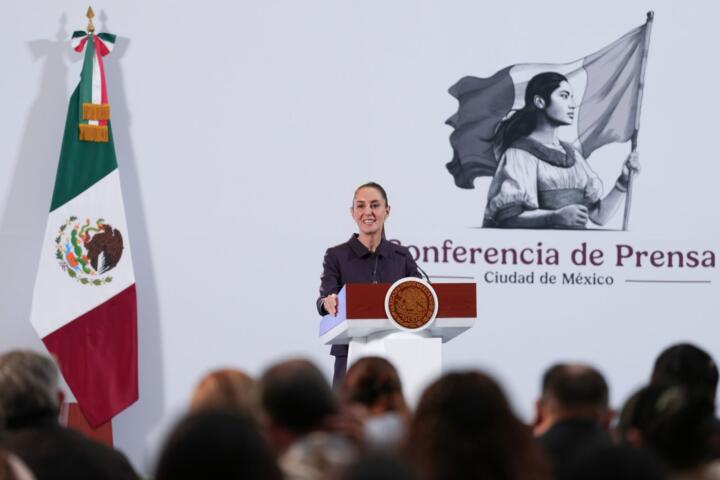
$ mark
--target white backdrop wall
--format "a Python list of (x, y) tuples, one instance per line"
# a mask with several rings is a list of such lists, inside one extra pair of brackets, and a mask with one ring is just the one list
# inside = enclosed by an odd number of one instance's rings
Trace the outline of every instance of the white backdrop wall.
[[(355, 229), (347, 210), (355, 186), (372, 178), (387, 187), (393, 209), (387, 228), (391, 237), (416, 246), (437, 246), (447, 239), (467, 247), (545, 246), (559, 249), (562, 265), (548, 268), (421, 262), (430, 275), (468, 276), (478, 281), (479, 319), (476, 328), (449, 344), (444, 357), (448, 368), (480, 367), (498, 375), (519, 413), (530, 420), (541, 372), (554, 361), (573, 359), (598, 364), (610, 381), (614, 407), (647, 379), (655, 354), (672, 342), (690, 340), (719, 355), (717, 268), (687, 269), (616, 267), (611, 259), (598, 269), (576, 268), (567, 261), (570, 251), (584, 241), (612, 257), (616, 243), (652, 250), (714, 250), (718, 241), (716, 123), (720, 100), (713, 85), (720, 73), (713, 53), (720, 40), (716, 23), (720, 10), (717, 2), (621, 1), (474, 2), (395, 1), (149, 2), (126, 0), (94, 4), (100, 29), (119, 35), (116, 49), (106, 61), (114, 131), (134, 257), (139, 299), (140, 400), (115, 420), (116, 442), (141, 469), (146, 436), (163, 417), (185, 406), (194, 383), (210, 368), (233, 364), (257, 374), (272, 361), (292, 355), (311, 357), (330, 375), (332, 361), (317, 339), (318, 318), (314, 309), (324, 248), (345, 241)], [(636, 183), (631, 232), (488, 231), (480, 229), (489, 178), (479, 179), (474, 190), (458, 189), (443, 165), (452, 157), (445, 120), (458, 106), (446, 89), (464, 75), (488, 76), (507, 65), (523, 62), (568, 62), (592, 53), (643, 22), (650, 9), (656, 11), (639, 145), (644, 170)], [(66, 41), (73, 30), (83, 28), (86, 1), (3, 3), (1, 19), (0, 136), (0, 350), (20, 347), (43, 348), (27, 321), (69, 96), (79, 79), (80, 60)], [(559, 274), (575, 271), (613, 276), (614, 286), (491, 285), (483, 280), (487, 271)], [(610, 145), (595, 153), (590, 162), (611, 186), (629, 145)], [(633, 278), (704, 280), (703, 284), (628, 284)]]

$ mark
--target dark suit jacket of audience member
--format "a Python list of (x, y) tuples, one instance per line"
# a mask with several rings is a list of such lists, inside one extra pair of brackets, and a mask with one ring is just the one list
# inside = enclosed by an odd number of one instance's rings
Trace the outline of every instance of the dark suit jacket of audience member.
[(553, 469), (555, 479), (559, 476), (575, 456), (589, 448), (600, 446), (610, 445), (611, 441), (608, 433), (594, 421), (582, 419), (568, 419), (556, 423), (537, 439)]
[(9, 426), (0, 437), (0, 447), (16, 454), (29, 468), (38, 480), (55, 479), (67, 479), (80, 480), (84, 479), (129, 480), (137, 480), (138, 476), (124, 455), (113, 449), (90, 439), (79, 432), (61, 426), (53, 415), (48, 415), (16, 425)]
[(714, 418), (711, 423), (709, 430), (709, 443), (708, 447), (710, 460), (720, 460), (720, 418)]

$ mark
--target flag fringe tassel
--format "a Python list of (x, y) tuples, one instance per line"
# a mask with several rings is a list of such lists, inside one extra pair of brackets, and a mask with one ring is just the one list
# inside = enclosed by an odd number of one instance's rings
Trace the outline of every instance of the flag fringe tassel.
[(109, 134), (108, 127), (104, 126), (81, 124), (79, 127), (79, 137), (81, 141), (100, 142), (109, 142)]
[(86, 120), (97, 120), (97, 121), (110, 119), (110, 108), (109, 104), (103, 104), (83, 103), (83, 119)]

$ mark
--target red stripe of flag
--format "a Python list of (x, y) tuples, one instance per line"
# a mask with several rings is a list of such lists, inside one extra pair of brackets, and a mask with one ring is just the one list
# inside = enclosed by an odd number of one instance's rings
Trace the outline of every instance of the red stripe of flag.
[[(109, 51), (102, 41), (98, 37), (94, 36), (93, 38), (95, 46), (95, 50), (99, 66), (101, 85), (101, 104), (107, 104), (108, 102), (106, 83), (105, 77), (104, 66), (102, 56), (107, 55)], [(107, 125), (107, 120), (101, 120), (97, 123), (100, 125)]]
[(47, 349), (56, 356), (64, 378), (81, 406), (82, 410), (90, 425), (97, 428), (138, 399), (136, 288), (134, 284), (115, 296), (42, 339)]

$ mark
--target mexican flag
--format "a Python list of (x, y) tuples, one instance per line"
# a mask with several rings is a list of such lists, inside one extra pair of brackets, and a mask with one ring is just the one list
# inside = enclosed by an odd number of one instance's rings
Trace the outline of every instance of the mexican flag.
[(473, 188), (474, 179), (481, 176), (493, 176), (499, 160), (495, 155), (492, 138), (499, 123), (524, 106), (525, 89), (531, 78), (539, 73), (551, 71), (565, 75), (573, 89), (577, 105), (576, 114), (577, 120), (573, 125), (561, 128), (560, 136), (564, 140), (574, 144), (586, 159), (597, 148), (612, 142), (626, 142), (632, 138), (637, 128), (645, 64), (652, 18), (650, 13), (647, 23), (632, 30), (611, 44), (592, 54), (573, 62), (562, 64), (534, 63), (511, 65), (486, 78), (468, 76), (461, 79), (449, 89), (449, 93), (459, 101), (458, 111), (445, 122), (454, 129), (450, 137), (454, 158), (445, 166), (454, 177), (456, 185), (462, 188)]
[(31, 323), (50, 353), (55, 356), (65, 379), (89, 423), (94, 427), (100, 426), (138, 399), (136, 288), (111, 126), (103, 59), (110, 52), (115, 41), (115, 35), (74, 32), (73, 48), (84, 55), (81, 80), (70, 99), (61, 152), (35, 286), (31, 312)]

